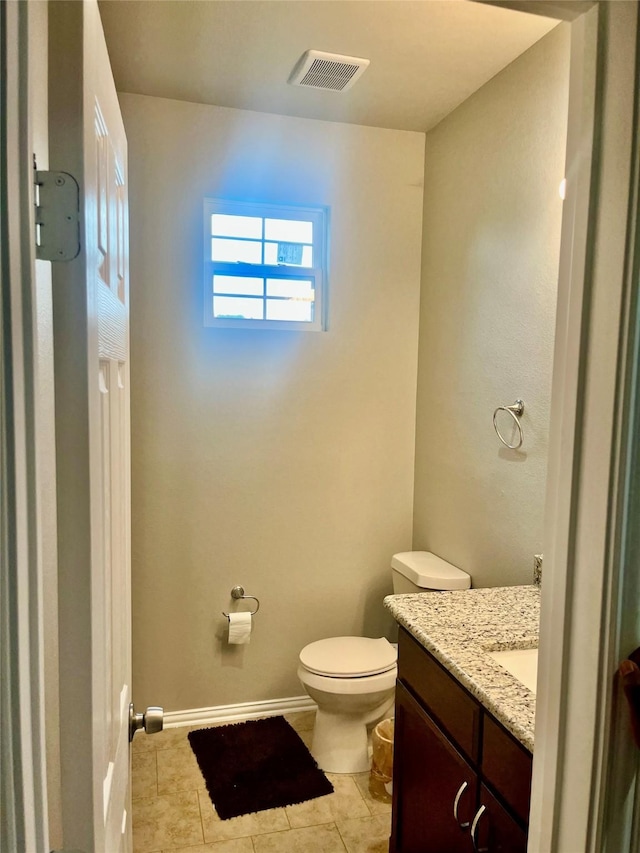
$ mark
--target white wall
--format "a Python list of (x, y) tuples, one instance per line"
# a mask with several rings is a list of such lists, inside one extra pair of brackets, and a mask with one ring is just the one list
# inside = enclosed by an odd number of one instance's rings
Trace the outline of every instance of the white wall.
[[(426, 136), (424, 226), (418, 391), (414, 526), (414, 548), (431, 550), (471, 573), (475, 587), (531, 582), (534, 553), (541, 551), (553, 345), (562, 204), (557, 191), (564, 169), (568, 92), (569, 26), (562, 24), (474, 94)], [(492, 416), (496, 406), (510, 404), (520, 396), (527, 404), (522, 422), (526, 438), (520, 452), (504, 449), (493, 431)]]
[[(131, 231), (134, 690), (137, 704), (159, 703), (172, 710), (296, 695), (302, 692), (294, 671), (302, 645), (325, 636), (356, 633), (377, 636), (391, 629), (381, 599), (390, 589), (389, 561), (393, 552), (411, 547), (416, 379), (424, 135), (283, 117), (126, 94), (120, 97), (129, 142)], [(325, 333), (219, 330), (202, 324), (202, 199), (206, 196), (330, 206), (329, 328)], [(223, 640), (230, 588), (239, 583), (262, 601), (250, 646), (230, 648)]]

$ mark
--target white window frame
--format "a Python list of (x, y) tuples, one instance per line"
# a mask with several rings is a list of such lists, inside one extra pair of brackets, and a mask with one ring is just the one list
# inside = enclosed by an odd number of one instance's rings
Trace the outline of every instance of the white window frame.
[[(327, 234), (328, 210), (323, 207), (302, 207), (269, 203), (243, 202), (211, 198), (204, 198), (204, 229), (204, 325), (210, 327), (221, 328), (304, 331), (323, 331), (326, 327)], [(232, 263), (211, 260), (211, 218), (213, 214), (237, 215), (251, 217), (282, 219), (313, 222), (313, 267), (243, 263)], [(213, 293), (212, 284), (214, 274), (269, 278), (274, 279), (312, 279), (314, 283), (314, 319), (310, 321), (297, 321), (233, 318), (215, 318), (213, 312)], [(266, 295), (251, 297), (266, 300)]]

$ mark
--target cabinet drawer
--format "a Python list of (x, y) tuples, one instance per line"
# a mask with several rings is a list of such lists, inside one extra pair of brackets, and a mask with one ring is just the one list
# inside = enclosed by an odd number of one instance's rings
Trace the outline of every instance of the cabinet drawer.
[(484, 778), (501, 796), (523, 822), (528, 822), (531, 788), (532, 766), (532, 755), (491, 717), (485, 713), (483, 729), (482, 774)]
[(452, 676), (412, 637), (402, 628), (399, 634), (399, 679), (407, 685), (414, 694), (472, 762), (477, 763), (479, 752), (480, 706)]

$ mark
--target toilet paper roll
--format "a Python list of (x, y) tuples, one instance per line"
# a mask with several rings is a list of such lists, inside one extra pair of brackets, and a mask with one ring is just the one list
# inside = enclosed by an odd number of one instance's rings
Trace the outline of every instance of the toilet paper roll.
[(237, 612), (229, 614), (229, 625), (228, 644), (246, 644), (250, 642), (250, 638), (252, 627), (252, 614), (248, 612)]

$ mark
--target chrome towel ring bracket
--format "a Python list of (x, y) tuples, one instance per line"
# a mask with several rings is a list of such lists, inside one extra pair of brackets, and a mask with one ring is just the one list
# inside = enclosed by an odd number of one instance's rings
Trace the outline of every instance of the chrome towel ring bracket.
[[(525, 404), (521, 399), (517, 399), (511, 406), (500, 406), (494, 411), (493, 418), (493, 425), (496, 433), (501, 442), (509, 449), (518, 449), (522, 446), (524, 439), (524, 435), (522, 426), (520, 420), (525, 408)], [(511, 416), (518, 430), (519, 439), (517, 443), (511, 444), (506, 440), (500, 432), (497, 423), (497, 416), (500, 411), (505, 411)]]
[[(231, 597), (236, 600), (247, 599), (255, 600), (256, 604), (255, 610), (249, 611), (252, 616), (258, 612), (260, 605), (258, 598), (254, 596), (250, 595), (246, 595), (243, 587), (239, 585), (234, 587), (231, 591)], [(223, 611), (222, 615), (229, 618), (229, 614), (228, 614)]]

